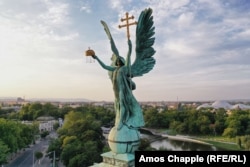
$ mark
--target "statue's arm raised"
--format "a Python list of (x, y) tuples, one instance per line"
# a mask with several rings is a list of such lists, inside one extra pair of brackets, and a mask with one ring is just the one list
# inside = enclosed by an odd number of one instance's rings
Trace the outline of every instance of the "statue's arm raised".
[(131, 63), (131, 59), (132, 45), (130, 38), (128, 41), (128, 51), (126, 61), (126, 66), (129, 66)]
[(101, 61), (96, 55), (91, 56), (98, 61), (98, 62), (102, 67), (103, 68), (109, 71), (114, 71), (115, 69), (115, 67), (109, 66), (108, 66)]

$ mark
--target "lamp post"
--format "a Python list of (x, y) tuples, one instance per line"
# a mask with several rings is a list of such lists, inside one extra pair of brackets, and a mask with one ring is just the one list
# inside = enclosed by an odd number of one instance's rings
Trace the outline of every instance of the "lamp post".
[(53, 167), (55, 167), (55, 151), (52, 152), (54, 152), (53, 155)]
[(52, 167), (55, 167), (55, 151), (54, 151), (47, 153), (50, 154), (53, 152), (53, 163)]
[(32, 167), (34, 167), (34, 149), (33, 151), (33, 158), (32, 156), (33, 160), (32, 159), (33, 163), (32, 161)]

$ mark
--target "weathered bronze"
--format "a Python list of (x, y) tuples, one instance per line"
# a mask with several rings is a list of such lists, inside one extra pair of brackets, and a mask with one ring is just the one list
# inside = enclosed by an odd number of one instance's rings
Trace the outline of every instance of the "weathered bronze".
[(136, 29), (136, 56), (135, 60), (131, 66), (131, 62), (132, 45), (129, 33), (129, 26), (136, 23), (128, 23), (128, 20), (133, 18), (132, 17), (128, 17), (128, 13), (126, 14), (126, 18), (121, 21), (127, 21), (127, 23), (120, 27), (127, 26), (128, 47), (128, 51), (127, 55), (126, 60), (120, 56), (110, 32), (107, 24), (103, 21), (101, 21), (102, 24), (111, 44), (111, 49), (113, 53), (111, 60), (112, 60), (112, 64), (110, 66), (106, 65), (94, 54), (91, 56), (96, 59), (103, 68), (109, 71), (109, 75), (113, 85), (114, 97), (115, 97), (114, 106), (116, 112), (115, 125), (111, 130), (109, 135), (108, 140), (111, 150), (115, 153), (132, 153), (138, 148), (140, 139), (138, 128), (144, 126), (144, 121), (141, 107), (134, 96), (132, 92), (136, 87), (134, 82), (132, 80), (133, 77), (141, 76), (147, 73), (152, 70), (155, 64), (155, 60), (153, 57), (155, 51), (152, 46), (153, 46), (155, 40), (154, 35), (155, 33), (153, 23), (152, 9), (148, 8), (141, 12), (138, 21)]

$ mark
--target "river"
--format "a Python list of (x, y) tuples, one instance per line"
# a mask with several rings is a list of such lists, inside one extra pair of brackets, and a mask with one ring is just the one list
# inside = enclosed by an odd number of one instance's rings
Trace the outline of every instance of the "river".
[(152, 147), (158, 150), (159, 149), (165, 149), (171, 151), (222, 151), (221, 149), (217, 148), (214, 146), (207, 144), (200, 143), (188, 141), (187, 140), (186, 142), (184, 137), (183, 140), (180, 138), (169, 138), (171, 137), (160, 138), (156, 136), (150, 134), (142, 133), (141, 131), (141, 137), (149, 139), (151, 141), (151, 147)]

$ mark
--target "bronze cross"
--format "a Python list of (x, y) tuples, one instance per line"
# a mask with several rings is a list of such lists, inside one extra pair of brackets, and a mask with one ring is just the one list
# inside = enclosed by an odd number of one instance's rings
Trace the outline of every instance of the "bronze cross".
[(119, 25), (119, 28), (126, 27), (127, 27), (127, 38), (130, 39), (129, 27), (130, 25), (134, 25), (138, 23), (136, 21), (132, 23), (129, 23), (129, 19), (134, 19), (134, 16), (129, 17), (128, 15), (129, 15), (127, 11), (126, 13), (126, 18), (121, 18), (121, 22), (126, 21), (126, 24), (122, 25)]

